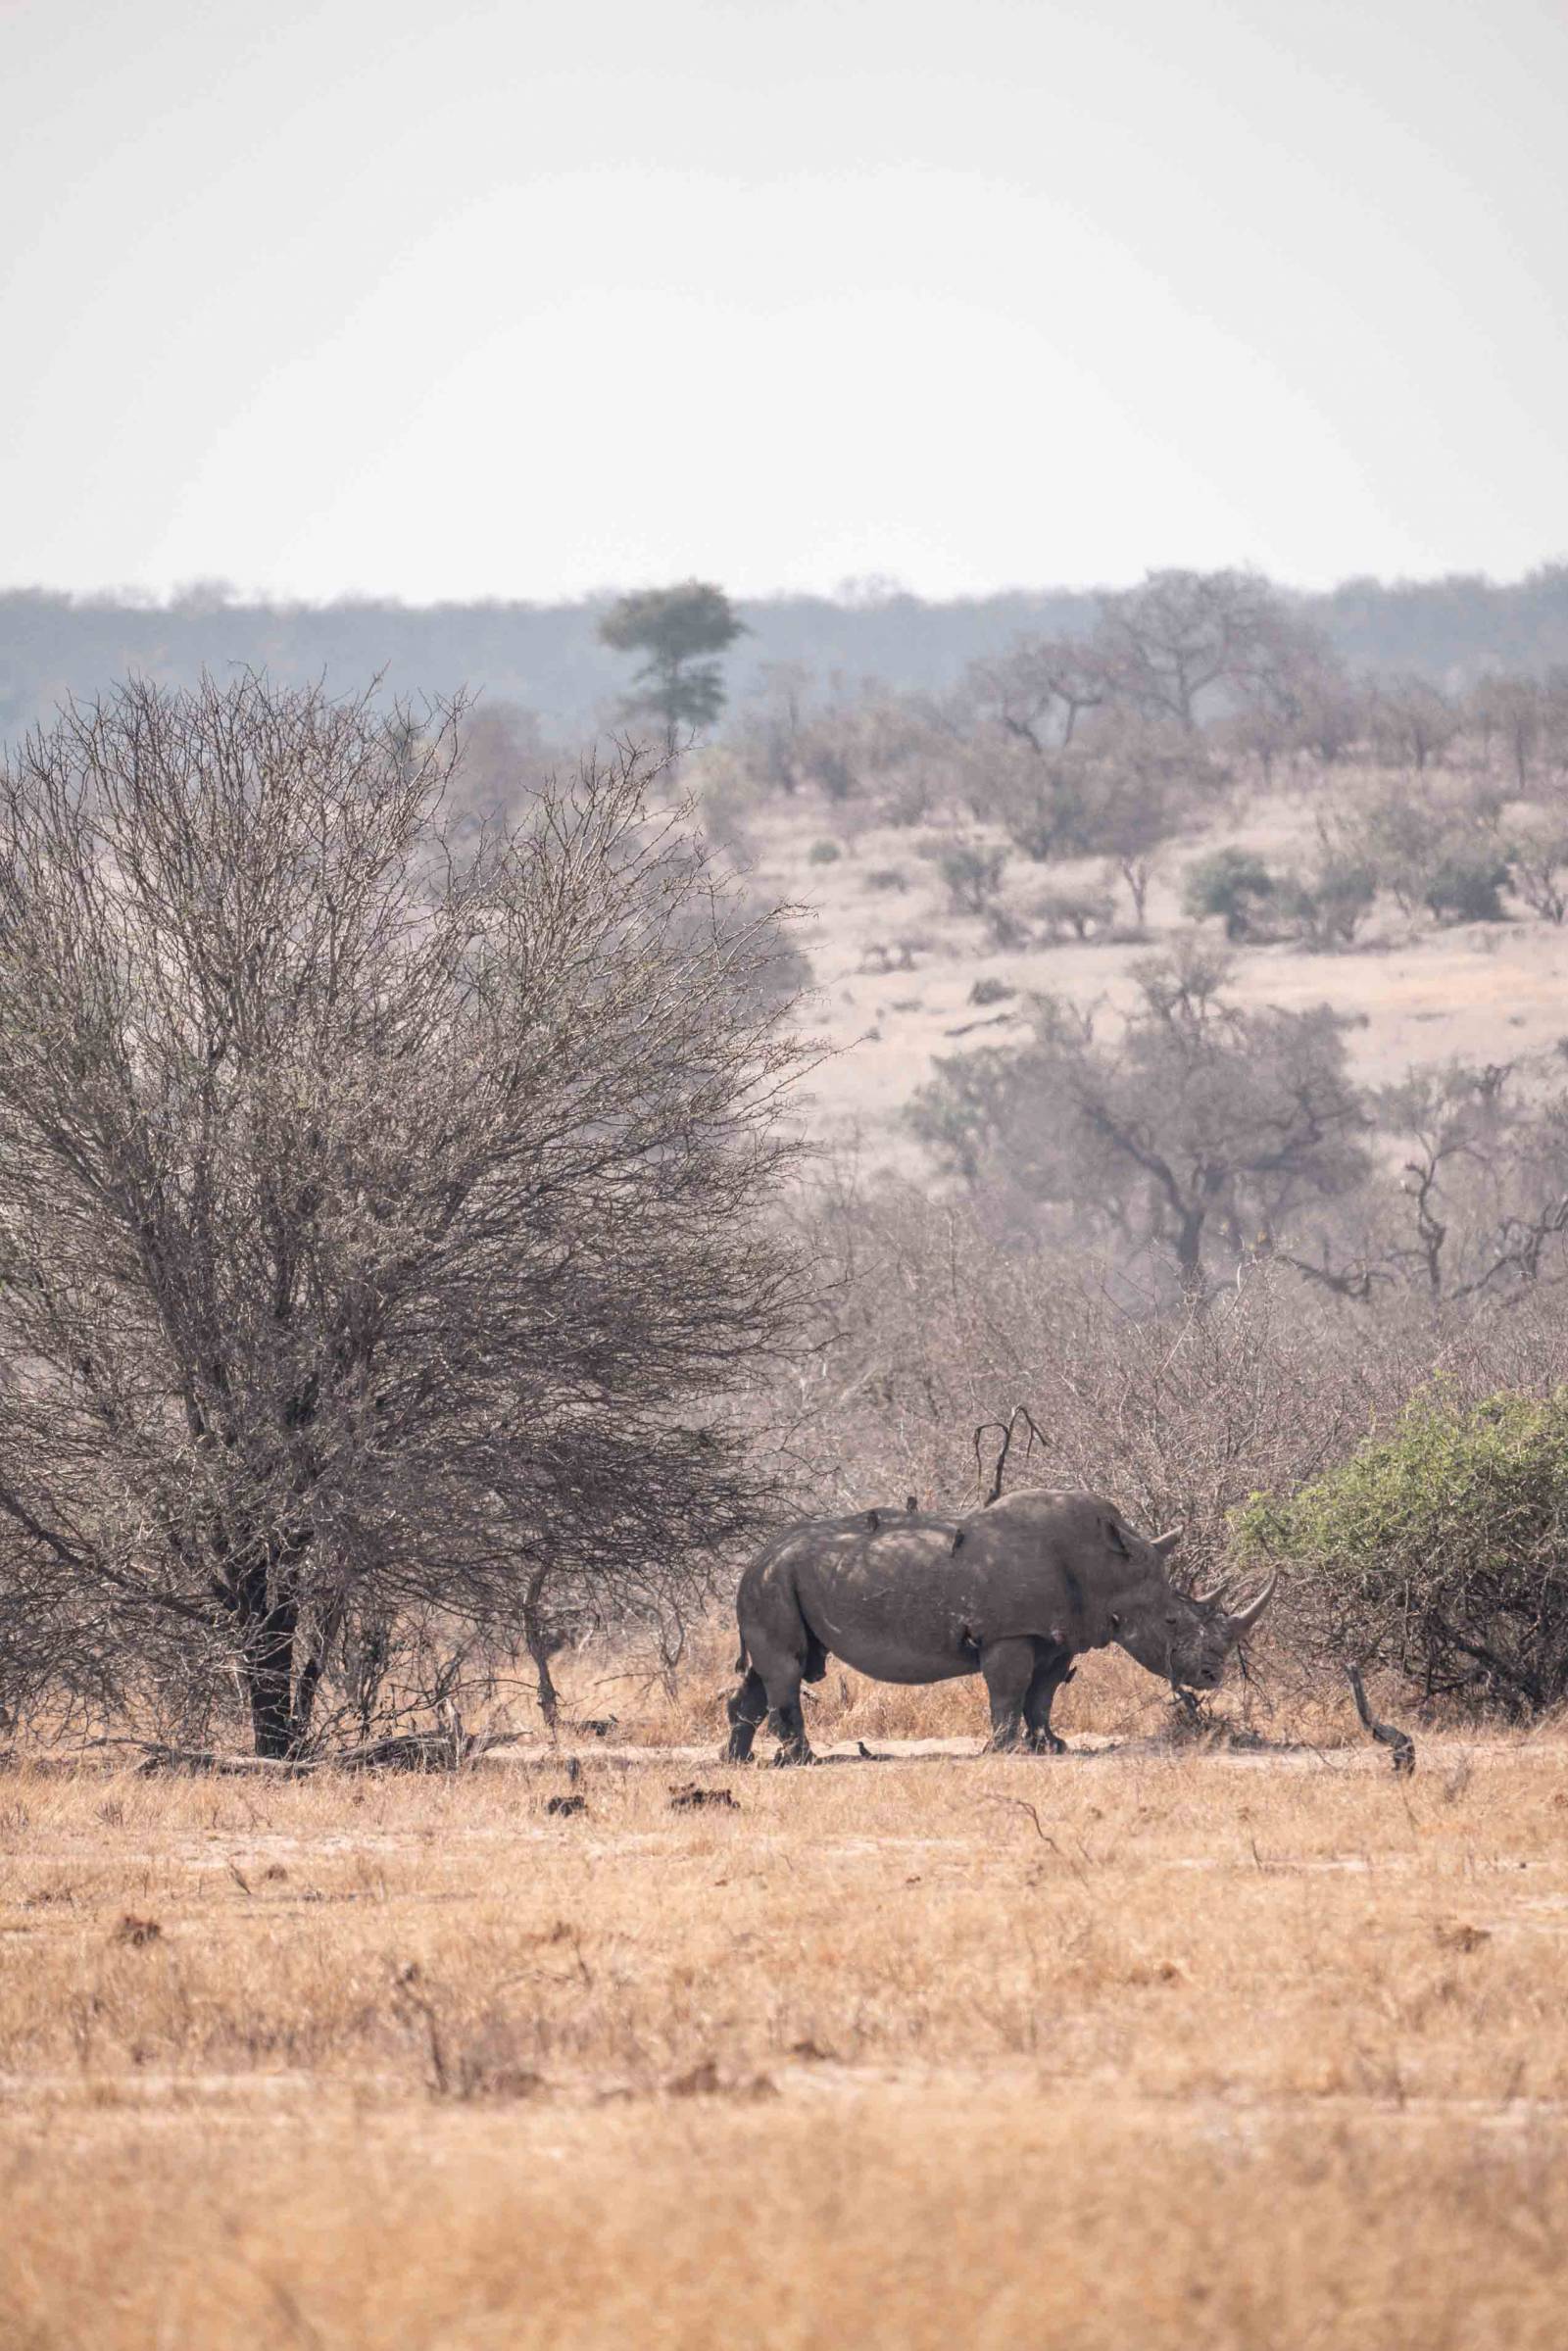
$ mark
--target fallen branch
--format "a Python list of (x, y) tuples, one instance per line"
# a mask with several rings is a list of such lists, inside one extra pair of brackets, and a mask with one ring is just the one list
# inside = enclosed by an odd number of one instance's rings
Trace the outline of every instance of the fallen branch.
[(1410, 1737), (1398, 1728), (1374, 1718), (1370, 1710), (1359, 1670), (1355, 1665), (1348, 1663), (1346, 1669), (1352, 1690), (1357, 1712), (1363, 1727), (1374, 1739), (1390, 1748), (1393, 1768), (1396, 1774), (1411, 1774), (1415, 1768), (1415, 1746)]

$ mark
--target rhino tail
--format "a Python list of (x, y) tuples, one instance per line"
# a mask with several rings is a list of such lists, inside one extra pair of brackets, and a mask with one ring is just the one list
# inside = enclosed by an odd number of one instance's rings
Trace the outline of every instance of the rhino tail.
[(734, 1669), (738, 1674), (744, 1674), (748, 1671), (750, 1662), (747, 1648), (743, 1640), (735, 1664)]
[(815, 1684), (823, 1680), (826, 1672), (828, 1653), (823, 1643), (808, 1624), (805, 1629), (807, 1641), (803, 1677), (806, 1682)]

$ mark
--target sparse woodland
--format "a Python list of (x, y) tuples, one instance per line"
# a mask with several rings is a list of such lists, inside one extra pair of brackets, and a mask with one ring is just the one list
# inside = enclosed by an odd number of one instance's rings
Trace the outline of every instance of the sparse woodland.
[[(1458, 1460), (1468, 1414), (1514, 1396), (1551, 1411), (1568, 1379), (1558, 1301), (1568, 1257), (1568, 1071), (1555, 1042), (1363, 1076), (1348, 1002), (1270, 1001), (1270, 955), (1371, 986), (1391, 937), (1412, 955), (1461, 929), (1554, 934), (1568, 906), (1568, 676), (1494, 676), (1454, 697), (1418, 678), (1351, 678), (1317, 632), (1251, 575), (1165, 573), (1113, 597), (1078, 637), (1024, 640), (937, 698), (774, 670), (673, 773), (630, 750), (570, 771), (520, 710), (425, 710), (242, 681), (183, 694), (131, 685), (21, 745), (6, 778), (0, 1033), (6, 1383), (0, 1395), (0, 1699), (11, 1722), (83, 1736), (127, 1721), (175, 1744), (245, 1739), (275, 1758), (559, 1713), (553, 1659), (588, 1636), (633, 1645), (669, 1676), (757, 1532), (784, 1515), (917, 1494), (955, 1508), (977, 1498), (973, 1430), (1026, 1403), (1048, 1446), (1012, 1473), (1109, 1490), (1149, 1523), (1184, 1522), (1195, 1577), (1272, 1544), (1289, 1571), (1273, 1641), (1283, 1685), (1304, 1690), (1355, 1658), (1406, 1674), (1425, 1701), (1531, 1713), (1558, 1701), (1568, 1646), (1549, 1510), (1497, 1571), (1413, 1606), (1408, 1579), (1348, 1594), (1340, 1554), (1297, 1504), (1411, 1412), (1446, 1414)], [(910, 1074), (892, 1157), (846, 1156), (798, 1099), (813, 1022), (811, 939), (751, 871), (772, 813), (799, 807), (818, 830), (800, 884), (858, 864), (887, 913), (881, 969), (919, 973), (936, 950), (901, 910), (914, 889), (941, 908), (946, 952), (984, 958), (968, 1039)], [(1308, 855), (1273, 858), (1245, 840), (1250, 809), (1287, 807)], [(868, 865), (868, 836), (908, 844), (898, 864)]]
[[(811, 795), (848, 855), (908, 834), (905, 859), (866, 875), (904, 925), (904, 947), (864, 962), (911, 993), (954, 953), (984, 958), (970, 1001), (1003, 1008), (956, 1025), (991, 1032), (912, 1065), (901, 1151), (879, 1167), (873, 1146), (815, 1193), (812, 1214), (840, 1255), (828, 1340), (799, 1387), (808, 1477), (848, 1508), (874, 1493), (974, 1494), (971, 1430), (1024, 1400), (1049, 1438), (1045, 1476), (1120, 1493), (1151, 1521), (1187, 1523), (1197, 1567), (1236, 1557), (1238, 1518), (1257, 1493), (1284, 1500), (1344, 1466), (1410, 1407), (1446, 1418), (1458, 1462), (1467, 1413), (1515, 1392), (1546, 1407), (1568, 1373), (1559, 1328), (1568, 1210), (1568, 1038), (1517, 1041), (1500, 1023), (1483, 1057), (1436, 1056), (1368, 1080), (1354, 1054), (1390, 951), (1417, 959), (1460, 932), (1506, 958), (1511, 939), (1557, 930), (1568, 840), (1568, 673), (1490, 676), (1461, 696), (1415, 677), (1353, 678), (1311, 627), (1247, 575), (1164, 574), (1103, 603), (1097, 627), (976, 664), (957, 693), (925, 701), (773, 677), (701, 764), (714, 817), (741, 851), (781, 795)], [(1558, 1703), (1564, 1611), (1550, 1512), (1511, 1557), (1504, 1590), (1484, 1580), (1414, 1604), (1408, 1578), (1374, 1578), (1352, 1605), (1335, 1546), (1286, 1542), (1292, 1516), (1261, 1517), (1295, 1574), (1279, 1632), (1299, 1674), (1333, 1674), (1350, 1653), (1405, 1670), (1423, 1695), (1527, 1711)], [(1288, 811), (1293, 847), (1284, 857), (1245, 845), (1258, 808)], [(904, 911), (921, 865), (945, 894), (941, 937)], [(1280, 957), (1291, 958), (1292, 1000), (1269, 999)], [(1485, 1509), (1457, 1494), (1456, 1525), (1479, 1528)]]
[[(571, 2351), (619, 2340), (1127, 2345), (1555, 2344), (1561, 2333), (1568, 1531), (1568, 1097), (1541, 987), (1558, 932), (1559, 687), (1523, 681), (1463, 702), (1350, 684), (1244, 584), (1223, 679), (1187, 648), (1022, 648), (950, 700), (775, 676), (672, 774), (631, 753), (576, 767), (520, 710), (413, 710), (264, 684), (123, 690), (21, 747), (0, 807), (0, 2332), (9, 2344)], [(977, 1499), (1017, 1403), (1007, 1478), (1102, 1489), (1142, 1526), (1184, 1524), (1183, 1574), (1284, 1565), (1266, 1638), (1203, 1714), (1112, 1649), (1062, 1692), (1068, 1758), (981, 1755), (974, 1685), (909, 1690), (830, 1669), (811, 1696), (820, 1771), (747, 1773), (714, 1762), (734, 1651), (724, 1593), (759, 1532), (797, 1512)], [(1535, 972), (1532, 1023), (1472, 1053), (1374, 1054), (1380, 974)], [(1416, 1734), (1420, 1769), (1397, 1778), (1349, 1713), (1348, 1660)]]

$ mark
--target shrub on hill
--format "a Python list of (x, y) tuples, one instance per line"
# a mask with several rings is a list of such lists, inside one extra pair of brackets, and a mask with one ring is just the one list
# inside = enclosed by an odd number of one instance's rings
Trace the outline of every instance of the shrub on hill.
[(920, 855), (931, 857), (947, 889), (950, 908), (953, 912), (983, 915), (990, 910), (1000, 890), (1007, 854), (1004, 849), (964, 842), (953, 844), (937, 841), (922, 845)]
[(1425, 894), (1427, 906), (1438, 919), (1460, 922), (1500, 921), (1506, 916), (1498, 892), (1508, 879), (1508, 867), (1501, 859), (1465, 847), (1446, 855), (1430, 877)]
[(1278, 885), (1274, 901), (1282, 916), (1295, 927), (1303, 944), (1319, 953), (1348, 948), (1376, 901), (1376, 880), (1367, 864), (1348, 857), (1329, 857), (1321, 860), (1318, 871), (1309, 877), (1289, 876)]
[(1217, 917), (1223, 920), (1227, 939), (1238, 942), (1256, 932), (1260, 907), (1273, 896), (1276, 884), (1263, 861), (1252, 853), (1228, 846), (1195, 861), (1188, 869), (1183, 894), (1184, 910), (1195, 919)]

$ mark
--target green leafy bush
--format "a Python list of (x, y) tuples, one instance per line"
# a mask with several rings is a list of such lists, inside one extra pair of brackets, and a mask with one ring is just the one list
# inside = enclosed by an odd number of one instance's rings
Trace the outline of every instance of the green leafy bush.
[(1228, 846), (1195, 861), (1187, 870), (1183, 898), (1184, 909), (1196, 920), (1214, 915), (1223, 918), (1227, 938), (1235, 942), (1249, 936), (1256, 927), (1260, 909), (1272, 898), (1277, 884), (1261, 859), (1251, 853)]
[(1446, 856), (1432, 873), (1425, 890), (1426, 904), (1436, 918), (1461, 922), (1503, 920), (1506, 913), (1498, 893), (1508, 879), (1508, 867), (1501, 859), (1463, 850)]
[(1369, 865), (1350, 859), (1332, 857), (1324, 859), (1314, 877), (1289, 876), (1278, 885), (1274, 902), (1281, 915), (1291, 923), (1305, 945), (1324, 953), (1349, 946), (1359, 925), (1372, 908), (1376, 896), (1376, 879)]
[(1388, 1435), (1370, 1435), (1349, 1458), (1286, 1498), (1257, 1494), (1236, 1516), (1233, 1527), (1241, 1563), (1280, 1562), (1294, 1575), (1302, 1611), (1347, 1657), (1401, 1668), (1434, 1693), (1464, 1689), (1514, 1713), (1536, 1712), (1568, 1698), (1568, 1386), (1542, 1397), (1505, 1390), (1467, 1409), (1439, 1385), (1416, 1396)]

